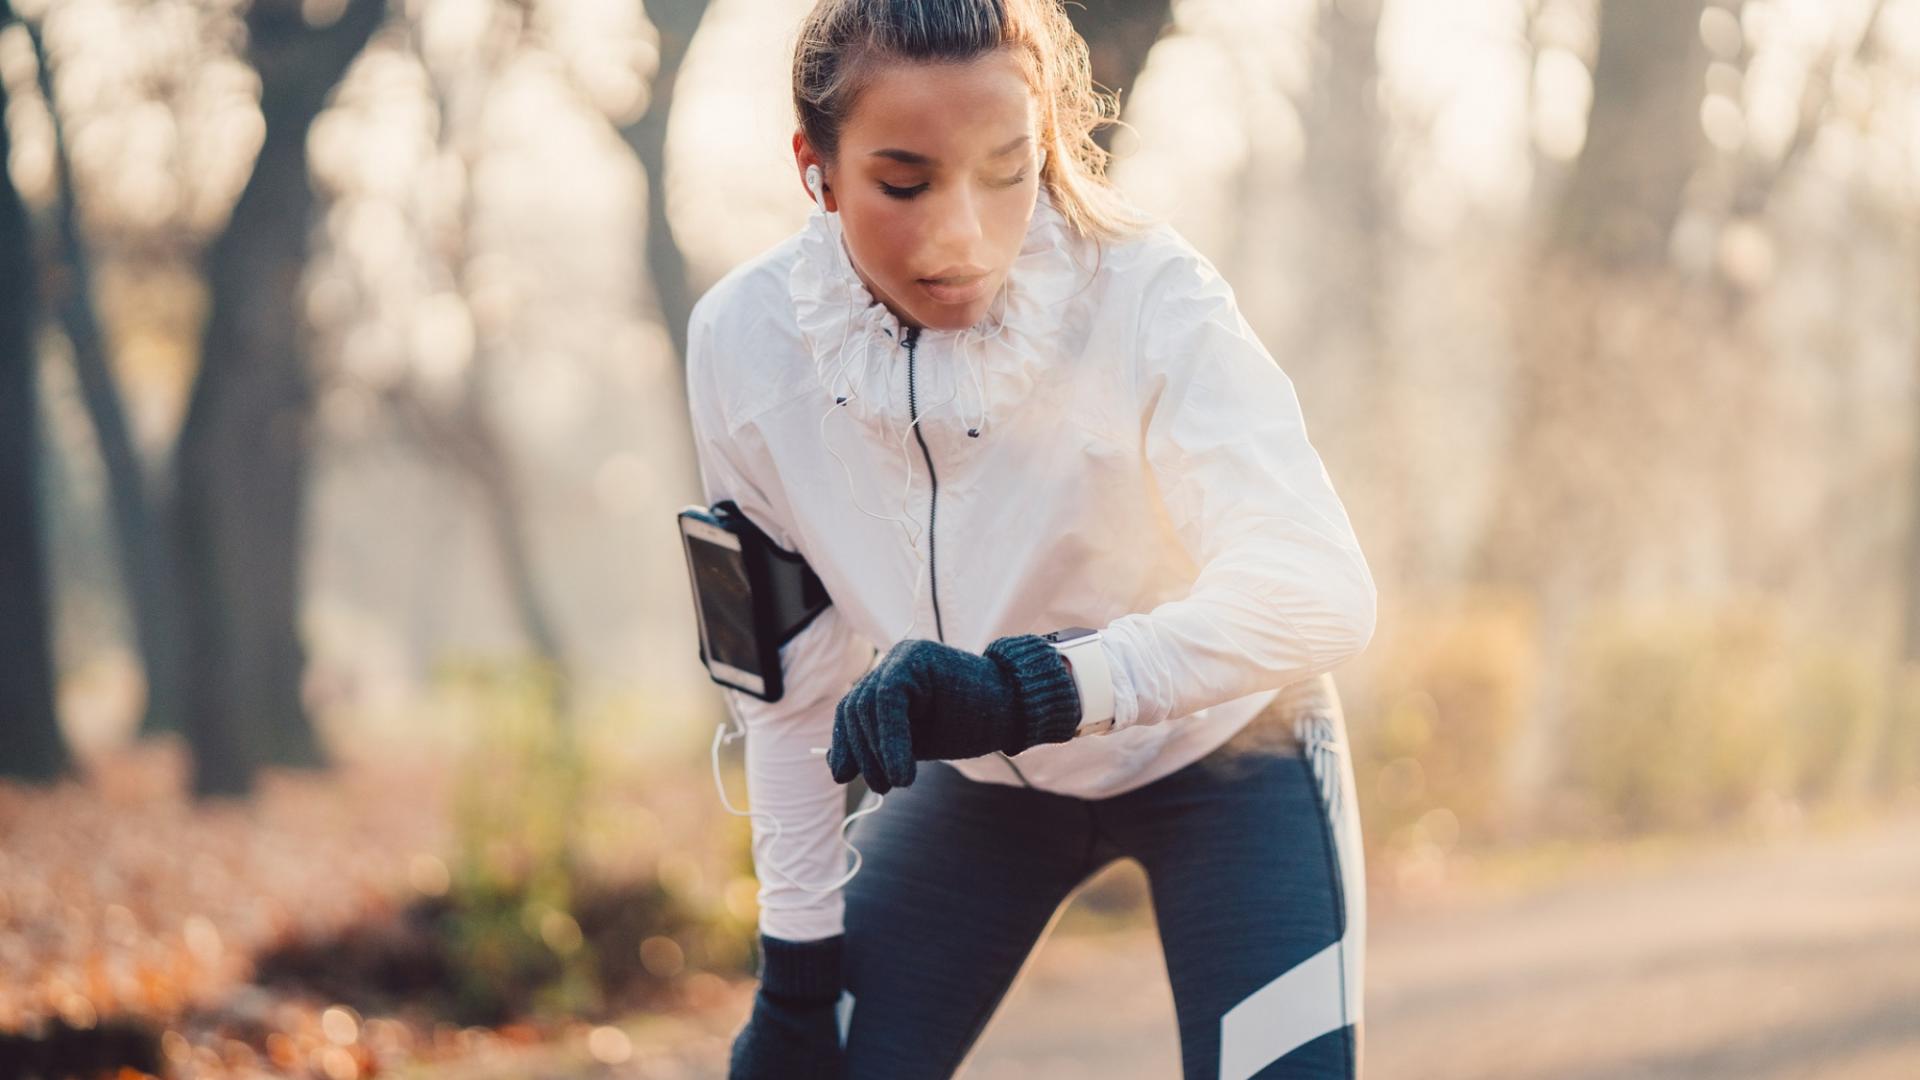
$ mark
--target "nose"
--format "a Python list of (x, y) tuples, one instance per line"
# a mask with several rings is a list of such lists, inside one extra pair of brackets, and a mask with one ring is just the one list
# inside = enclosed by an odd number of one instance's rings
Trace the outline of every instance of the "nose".
[(936, 265), (974, 262), (973, 254), (981, 249), (984, 232), (979, 205), (971, 184), (948, 185), (948, 198), (940, 207), (931, 247), (949, 258), (933, 260)]

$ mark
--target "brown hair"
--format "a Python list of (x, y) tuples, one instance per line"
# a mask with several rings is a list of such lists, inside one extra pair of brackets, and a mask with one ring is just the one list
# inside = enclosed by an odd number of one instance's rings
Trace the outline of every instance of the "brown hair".
[(1059, 0), (818, 0), (800, 27), (793, 61), (793, 93), (798, 122), (813, 150), (829, 163), (836, 159), (841, 128), (877, 66), (896, 61), (968, 61), (1001, 48), (1012, 48), (1037, 98), (1041, 116), (1040, 148), (1047, 152), (1041, 175), (1057, 209), (1076, 232), (1095, 239), (1116, 240), (1134, 235), (1154, 222), (1126, 200), (1105, 174), (1111, 154), (1092, 138), (1097, 127), (1118, 121), (1117, 95), (1094, 88), (1086, 43), (1074, 29)]

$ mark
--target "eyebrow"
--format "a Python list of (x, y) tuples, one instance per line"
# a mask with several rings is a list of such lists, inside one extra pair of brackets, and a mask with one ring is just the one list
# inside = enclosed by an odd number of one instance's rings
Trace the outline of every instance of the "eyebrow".
[[(910, 165), (921, 166), (930, 166), (936, 164), (934, 159), (926, 155), (903, 149), (893, 148), (886, 148), (871, 152), (870, 156), (886, 158)], [(1024, 134), (991, 152), (990, 157), (997, 158), (1010, 153), (1029, 141), (1029, 136)]]

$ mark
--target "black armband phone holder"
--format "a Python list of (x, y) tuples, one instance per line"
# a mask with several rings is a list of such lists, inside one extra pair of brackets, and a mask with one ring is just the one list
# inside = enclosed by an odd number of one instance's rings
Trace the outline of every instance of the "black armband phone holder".
[(699, 657), (714, 681), (769, 702), (779, 700), (784, 691), (779, 650), (832, 603), (822, 583), (800, 554), (782, 549), (729, 499), (711, 507), (688, 506), (678, 514), (699, 629)]

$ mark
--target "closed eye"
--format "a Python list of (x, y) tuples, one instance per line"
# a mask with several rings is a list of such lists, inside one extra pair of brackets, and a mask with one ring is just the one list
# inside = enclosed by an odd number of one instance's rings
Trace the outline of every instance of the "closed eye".
[[(910, 200), (925, 190), (929, 185), (924, 183), (910, 187), (898, 187), (881, 182), (878, 186), (882, 193), (892, 198), (903, 200)], [(1019, 175), (1000, 183), (1000, 186), (1009, 188), (1017, 186), (1027, 180), (1028, 174), (1024, 172)]]

